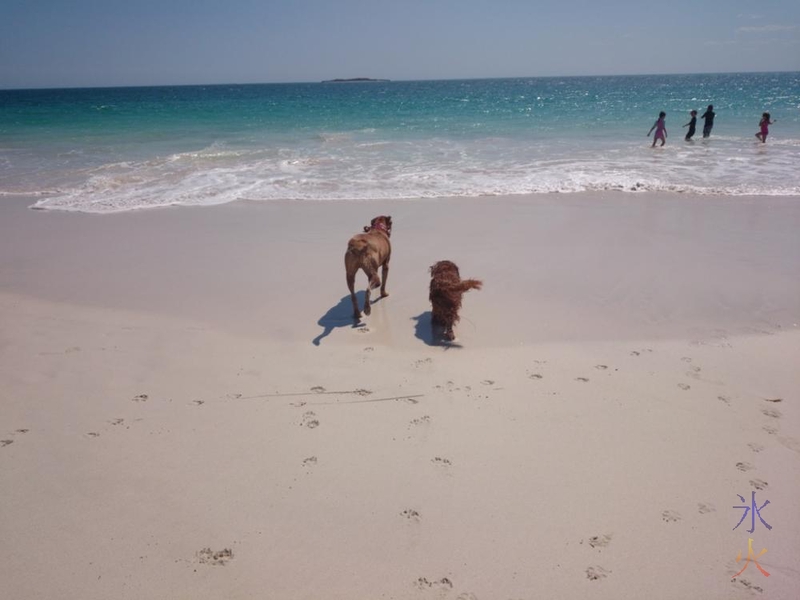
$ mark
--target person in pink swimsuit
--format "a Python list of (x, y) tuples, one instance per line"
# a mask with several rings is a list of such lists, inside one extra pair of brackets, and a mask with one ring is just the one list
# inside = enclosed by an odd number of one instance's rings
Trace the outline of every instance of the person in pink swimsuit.
[(665, 123), (666, 112), (661, 111), (657, 120), (647, 134), (648, 138), (655, 128), (655, 133), (652, 146), (650, 147), (655, 147), (657, 141), (660, 139), (662, 148), (665, 145), (667, 134)]
[(764, 144), (769, 132), (769, 125), (774, 124), (776, 121), (771, 121), (770, 117), (770, 113), (766, 112), (762, 114), (762, 118), (759, 124), (760, 131), (754, 135)]

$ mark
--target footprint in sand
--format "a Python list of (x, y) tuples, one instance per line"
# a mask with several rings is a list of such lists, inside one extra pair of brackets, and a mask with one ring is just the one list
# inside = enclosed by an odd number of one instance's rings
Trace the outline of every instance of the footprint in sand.
[(0, 447), (5, 447), (9, 445), (14, 443), (14, 440), (11, 440), (8, 439), (4, 440), (0, 440)]
[(587, 378), (585, 377), (578, 377), (574, 380), (582, 382), (587, 382), (591, 381)]
[(594, 581), (606, 578), (611, 571), (606, 569), (601, 566), (595, 565), (596, 566), (591, 566), (586, 569), (586, 575), (588, 580)]
[(728, 405), (730, 405), (730, 400), (728, 397), (719, 395), (717, 398), (717, 399), (723, 402)]
[(430, 417), (427, 415), (421, 416), (423, 417), (413, 419), (409, 423), (409, 428), (418, 426), (430, 423)]
[(757, 490), (763, 490), (767, 488), (768, 487), (768, 483), (762, 480), (759, 479), (749, 480), (750, 485), (756, 489)]
[(225, 566), (233, 558), (233, 554), (232, 550), (227, 548), (220, 551), (213, 551), (209, 548), (205, 548), (197, 553), (198, 560), (200, 564), (206, 564), (214, 566)]
[(488, 386), (494, 385), (495, 381), (490, 379), (486, 379), (486, 380), (481, 381), (481, 384)]
[(190, 403), (197, 406), (200, 406), (204, 404), (206, 402), (203, 400), (195, 400)]
[(529, 374), (528, 377), (530, 379), (534, 379), (539, 380), (543, 378), (543, 375), (542, 375), (538, 373), (533, 373), (535, 374)]
[(744, 472), (754, 469), (754, 467), (752, 464), (745, 462), (736, 462), (736, 467), (739, 471)]
[(666, 522), (676, 522), (681, 520), (681, 515), (676, 511), (668, 510), (662, 511), (662, 520)]
[(437, 456), (430, 460), (435, 465), (439, 467), (446, 468), (452, 466), (452, 462), (449, 459)]
[(767, 434), (771, 435), (775, 435), (778, 433), (778, 429), (776, 427), (769, 425), (767, 425), (762, 427), (762, 428)]
[(421, 519), (419, 512), (413, 509), (406, 509), (399, 514), (409, 520), (416, 522), (419, 522)]
[(684, 362), (691, 363), (693, 359), (690, 357), (683, 357), (680, 359)]
[(762, 445), (757, 443), (747, 443), (748, 446), (753, 452), (758, 453), (764, 450), (765, 448), (766, 447)]
[(715, 512), (716, 510), (713, 504), (702, 503), (698, 503), (698, 512), (701, 514), (707, 514), (711, 512)]
[(603, 535), (590, 537), (588, 541), (589, 546), (593, 548), (597, 547), (602, 548), (607, 547), (610, 543), (612, 538), (612, 534), (605, 534)]
[(764, 398), (764, 401), (774, 403), (779, 403), (783, 401), (783, 399), (781, 398)]
[(327, 390), (322, 386), (315, 386), (310, 388), (310, 391), (314, 393), (323, 393)]
[(98, 437), (101, 435), (97, 432), (88, 432), (86, 435), (90, 437)]
[(310, 456), (312, 457), (305, 458), (302, 462), (303, 466), (309, 467), (317, 464), (318, 460), (316, 456)]
[(413, 365), (417, 368), (419, 368), (426, 365), (430, 365), (433, 362), (431, 358), (427, 358), (423, 359), (416, 360)]
[(608, 368), (608, 366), (607, 365), (599, 364), (595, 366), (595, 369), (600, 370), (607, 370)]
[(677, 384), (680, 389), (686, 391), (690, 389), (692, 387), (689, 385), (684, 383), (681, 383)]
[(133, 400), (131, 401), (138, 402), (145, 402), (148, 400), (149, 396), (146, 394), (140, 394), (131, 399)]
[(307, 411), (303, 416), (300, 425), (312, 429), (318, 427), (320, 423), (315, 417), (317, 417), (313, 411)]
[(777, 419), (781, 418), (782, 414), (780, 411), (773, 409), (763, 409), (762, 408), (761, 413), (768, 417)]

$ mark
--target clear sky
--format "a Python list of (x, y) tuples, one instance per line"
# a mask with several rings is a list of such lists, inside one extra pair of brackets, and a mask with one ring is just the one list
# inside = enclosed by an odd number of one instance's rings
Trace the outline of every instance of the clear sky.
[(0, 16), (0, 88), (318, 81), (338, 77), (368, 77), (398, 79), (433, 79), (567, 75), (634, 74), (800, 70), (800, 0), (559, 0), (3, 0)]

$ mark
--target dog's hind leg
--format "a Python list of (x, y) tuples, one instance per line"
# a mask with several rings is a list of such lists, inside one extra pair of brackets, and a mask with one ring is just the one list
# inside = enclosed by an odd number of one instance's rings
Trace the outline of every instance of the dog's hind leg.
[(350, 292), (351, 299), (353, 307), (353, 315), (355, 319), (361, 319), (361, 314), (359, 310), (356, 295), (354, 290), (355, 280), (356, 271), (352, 272), (348, 269), (346, 273), (346, 277), (348, 288)]
[(369, 281), (365, 295), (364, 313), (367, 315), (371, 315), (371, 306), (370, 302), (371, 290), (380, 286), (380, 281), (377, 272), (377, 268), (373, 264), (363, 267)]

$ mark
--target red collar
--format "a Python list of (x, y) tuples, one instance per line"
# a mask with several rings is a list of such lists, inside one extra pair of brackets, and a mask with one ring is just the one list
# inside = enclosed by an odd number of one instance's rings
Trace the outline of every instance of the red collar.
[(370, 229), (374, 230), (376, 229), (384, 232), (387, 236), (387, 238), (390, 234), (389, 231), (386, 226), (383, 222), (379, 222), (374, 225), (371, 226)]

